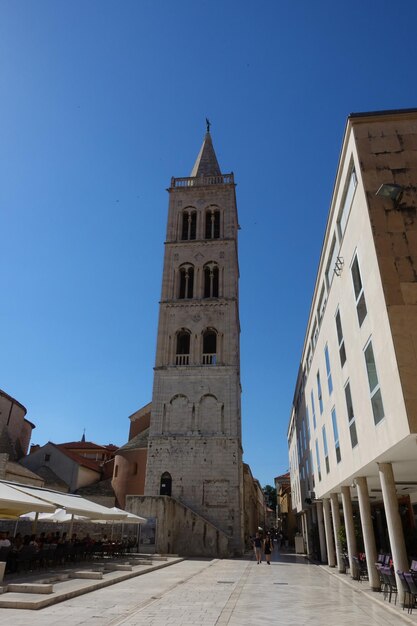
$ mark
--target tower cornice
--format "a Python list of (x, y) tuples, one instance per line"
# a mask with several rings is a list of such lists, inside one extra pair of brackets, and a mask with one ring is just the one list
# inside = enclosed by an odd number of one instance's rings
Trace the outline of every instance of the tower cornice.
[(161, 300), (159, 304), (168, 306), (174, 308), (209, 307), (213, 308), (217, 307), (226, 306), (230, 303), (237, 302), (237, 298), (233, 297), (227, 298), (224, 297), (220, 298), (214, 298), (212, 299), (206, 298), (199, 300), (195, 299), (185, 300), (178, 301), (173, 299)]
[(163, 245), (169, 245), (173, 247), (177, 247), (192, 246), (198, 247), (207, 246), (213, 247), (223, 243), (234, 243), (237, 239), (229, 236), (228, 238), (216, 239), (205, 239), (183, 240), (165, 241)]
[(197, 176), (174, 178), (176, 177), (171, 177), (171, 187), (166, 190), (169, 192), (174, 191), (195, 190), (196, 187), (231, 186), (236, 186), (233, 172), (226, 174), (220, 174), (213, 176)]

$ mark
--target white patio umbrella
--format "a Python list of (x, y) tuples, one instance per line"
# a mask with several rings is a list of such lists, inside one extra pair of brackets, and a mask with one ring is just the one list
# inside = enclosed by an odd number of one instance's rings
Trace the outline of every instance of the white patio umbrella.
[(19, 490), (15, 488), (13, 484), (2, 481), (0, 481), (0, 519), (17, 519), (21, 515), (32, 511), (36, 513), (49, 512), (54, 512), (55, 508), (52, 504), (45, 501), (33, 495), (27, 493), (23, 493)]
[(118, 520), (91, 520), (93, 521), (103, 523), (111, 523), (118, 522), (124, 524), (145, 524), (147, 521), (147, 519), (129, 512), (123, 510), (117, 507), (112, 507), (108, 510), (118, 513), (122, 513), (126, 516), (122, 519)]
[[(54, 513), (57, 508), (65, 509), (66, 513), (83, 516), (91, 520), (108, 520), (121, 521), (127, 517), (128, 513), (124, 511), (115, 511), (79, 496), (31, 486), (17, 484), (13, 487), (24, 494), (37, 498), (46, 502), (53, 506)], [(31, 510), (37, 510), (33, 506)]]
[[(126, 517), (118, 522), (122, 524), (121, 531), (121, 536), (123, 536), (123, 532), (124, 524), (138, 524), (137, 541), (139, 545), (140, 524), (147, 524), (147, 519), (129, 512), (125, 511), (117, 507), (113, 507), (110, 509), (116, 513), (122, 513), (126, 514)], [(106, 524), (111, 523), (111, 540), (113, 537), (113, 533), (115, 520), (111, 521), (105, 520), (92, 520), (98, 523), (104, 523)]]

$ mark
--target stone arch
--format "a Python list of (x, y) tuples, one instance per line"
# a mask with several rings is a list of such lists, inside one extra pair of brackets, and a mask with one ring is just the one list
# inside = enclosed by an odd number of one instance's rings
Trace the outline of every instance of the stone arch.
[(193, 410), (193, 406), (188, 397), (182, 394), (176, 394), (170, 401), (167, 406), (164, 430), (165, 432), (174, 433), (184, 433), (190, 431), (192, 428)]
[(183, 209), (180, 214), (180, 221), (179, 230), (180, 240), (184, 241), (189, 240), (195, 240), (197, 231), (197, 211), (195, 207), (190, 206)]
[(161, 475), (160, 482), (160, 495), (171, 496), (172, 488), (172, 478), (170, 473), (169, 472), (165, 472)]
[(217, 329), (210, 327), (203, 330), (202, 335), (202, 359), (201, 361), (203, 365), (215, 365), (218, 361), (219, 339)]
[(194, 292), (194, 266), (189, 263), (184, 263), (179, 267), (178, 278), (179, 276), (178, 285), (178, 299), (192, 299)]
[(191, 348), (191, 331), (186, 328), (181, 328), (176, 332), (175, 339), (175, 365), (189, 365), (190, 360)]
[(199, 405), (199, 428), (201, 432), (208, 433), (221, 433), (224, 431), (223, 416), (223, 406), (214, 394), (205, 394), (200, 398)]
[(222, 234), (222, 211), (218, 205), (209, 205), (204, 212), (204, 231), (205, 239), (217, 239), (221, 238)]
[(203, 270), (204, 279), (203, 294), (203, 298), (215, 298), (219, 297), (220, 293), (219, 285), (220, 279), (220, 272), (218, 264), (216, 262), (210, 261), (204, 265)]

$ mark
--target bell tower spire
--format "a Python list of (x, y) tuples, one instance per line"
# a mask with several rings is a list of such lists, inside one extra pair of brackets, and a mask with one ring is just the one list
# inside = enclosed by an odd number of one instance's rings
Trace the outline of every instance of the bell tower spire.
[(192, 177), (199, 177), (220, 176), (221, 172), (214, 149), (211, 137), (210, 130), (211, 123), (206, 117), (206, 128), (207, 128), (203, 143), (193, 168), (190, 175)]
[[(207, 122), (207, 132), (190, 177), (171, 179), (160, 310), (146, 473), (145, 496), (164, 496), (180, 502), (210, 523), (227, 543), (230, 555), (241, 553), (243, 546), (243, 479), (240, 402), (240, 371), (237, 238), (238, 228), (234, 174), (222, 174), (216, 156)], [(184, 528), (184, 547), (190, 542)]]

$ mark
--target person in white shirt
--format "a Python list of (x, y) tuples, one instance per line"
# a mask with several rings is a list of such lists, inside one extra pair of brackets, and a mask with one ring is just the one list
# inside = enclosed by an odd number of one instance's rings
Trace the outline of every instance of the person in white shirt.
[(0, 535), (0, 548), (3, 547), (10, 547), (11, 545), (11, 543), (7, 536), (7, 533), (3, 532), (1, 532)]

